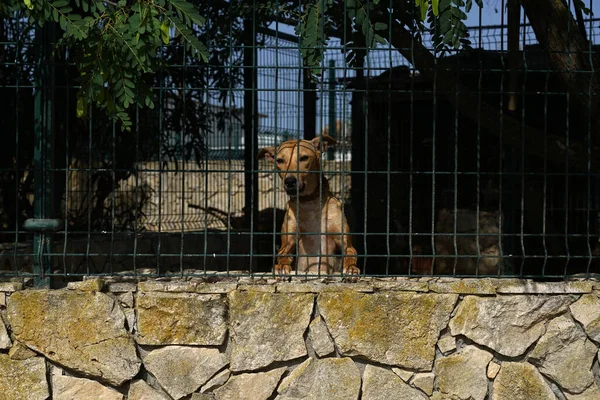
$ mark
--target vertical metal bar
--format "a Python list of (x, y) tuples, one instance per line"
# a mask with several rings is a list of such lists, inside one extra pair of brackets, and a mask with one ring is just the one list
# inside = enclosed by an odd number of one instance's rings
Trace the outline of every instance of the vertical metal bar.
[[(328, 132), (329, 136), (336, 138), (336, 94), (335, 71), (335, 60), (330, 59), (328, 73), (329, 71), (328, 82), (328, 96), (329, 104), (328, 108), (329, 120), (329, 128)], [(332, 160), (334, 159), (334, 152), (333, 148), (327, 148), (327, 159)]]
[[(364, 94), (364, 71), (362, 67), (364, 62), (364, 57), (362, 53), (357, 55), (358, 59), (356, 63), (360, 67), (356, 68), (356, 83), (352, 93), (351, 108), (352, 139), (351, 178), (351, 195), (354, 214), (355, 232), (365, 232), (365, 203), (364, 199), (365, 187), (365, 180), (363, 174), (365, 167), (366, 158), (364, 156), (365, 129)], [(357, 259), (358, 268), (365, 272), (363, 265), (365, 264), (367, 246), (366, 243), (367, 238), (365, 234), (363, 239), (353, 243), (357, 253), (365, 256)]]
[(116, 189), (117, 191), (116, 179), (117, 159), (116, 154), (117, 150), (116, 141), (116, 124), (113, 123), (111, 133), (111, 149), (112, 157), (111, 161), (110, 182), (111, 186), (110, 188), (111, 208), (110, 212), (111, 217), (110, 228), (110, 240), (109, 261), (109, 265), (108, 267), (110, 275), (113, 275), (114, 269), (113, 271), (115, 244), (115, 232), (116, 210), (115, 206), (116, 200)]
[[(145, 174), (145, 170), (139, 170), (140, 162), (140, 110), (140, 104), (136, 101), (135, 108), (135, 119), (136, 121), (134, 134), (135, 138), (134, 173), (135, 188), (140, 188), (140, 172)], [(138, 240), (140, 228), (138, 225), (141, 219), (141, 209), (136, 205), (136, 212), (133, 224), (133, 258), (132, 262), (133, 268), (133, 275), (136, 276), (138, 272), (137, 271)], [(162, 50), (160, 53), (162, 58), (163, 53)], [(159, 103), (158, 108), (160, 109), (161, 105)]]
[[(315, 135), (315, 122), (316, 103), (311, 104), (309, 103), (306, 89), (315, 86), (311, 81), (309, 74), (302, 69), (302, 59), (300, 51), (298, 51), (298, 59), (300, 63), (299, 68), (299, 74), (303, 74), (302, 76), (304, 92), (303, 100), (304, 104), (304, 122), (305, 134), (304, 138), (306, 139), (306, 129), (312, 128), (312, 135), (311, 140)], [(276, 21), (275, 38), (276, 47), (275, 58), (275, 74), (274, 97), (274, 135), (272, 143), (267, 143), (267, 146), (272, 144), (274, 148), (277, 146), (278, 127), (279, 123), (278, 113), (279, 97), (279, 39), (279, 21)], [(276, 265), (277, 243), (277, 229), (281, 228), (277, 226), (277, 186), (276, 163), (274, 162), (271, 166), (273, 170), (273, 181), (274, 185), (273, 196), (272, 218), (273, 223), (272, 228), (272, 266)], [(277, 0), (276, 5), (278, 11), (280, 6)], [(316, 93), (314, 93), (314, 98), (316, 102)]]
[[(51, 55), (50, 47), (53, 42), (54, 24), (46, 24), (43, 28), (36, 28), (35, 40), (38, 48), (36, 64), (34, 105), (35, 103), (34, 154), (34, 219), (46, 219), (52, 217), (52, 177), (53, 159), (52, 155), (53, 139), (52, 119), (54, 88), (54, 69), (50, 59)], [(38, 288), (46, 288), (50, 286), (50, 279), (46, 274), (51, 272), (51, 239), (50, 234), (37, 231), (34, 236), (34, 286)]]
[(179, 136), (180, 155), (181, 175), (181, 202), (180, 215), (181, 219), (179, 259), (179, 274), (183, 278), (184, 268), (185, 220), (186, 189), (185, 191), (186, 173), (188, 162), (185, 150), (185, 141), (187, 134), (187, 100), (186, 76), (188, 67), (187, 58), (187, 50), (184, 45), (183, 54), (182, 81), (181, 85), (183, 106), (182, 104), (183, 111), (181, 114), (181, 133)]
[[(592, 126), (591, 113), (588, 113), (587, 130), (587, 151), (588, 155), (587, 164), (587, 191), (586, 214), (586, 238), (588, 254), (588, 260), (586, 268), (586, 278), (590, 278), (590, 269), (592, 265), (594, 253), (590, 242), (591, 238), (590, 224), (591, 220), (591, 210), (593, 206), (593, 200), (594, 196), (591, 169), (592, 151), (591, 153), (592, 145)], [(591, 58), (593, 53), (592, 45), (593, 41), (593, 38), (592, 24), (590, 20), (589, 27), (589, 32), (588, 51), (590, 55), (591, 74), (596, 74), (594, 62)], [(593, 89), (592, 85), (592, 81), (590, 78), (588, 88), (588, 99), (589, 97), (588, 107), (592, 109), (592, 93)], [(590, 9), (593, 9), (593, 1), (590, 1)], [(595, 223), (594, 226), (597, 232), (598, 227)]]
[[(63, 276), (67, 277), (67, 254), (69, 234), (69, 225), (67, 219), (69, 212), (71, 183), (69, 178), (70, 172), (70, 152), (71, 150), (69, 145), (70, 133), (70, 118), (66, 118), (65, 129), (65, 142), (64, 163), (65, 167), (64, 176), (64, 183), (65, 187), (64, 192), (64, 207), (63, 211), (64, 219), (63, 230), (64, 228), (62, 259), (62, 268)], [(71, 76), (68, 69), (65, 72), (66, 80), (65, 78), (66, 86), (65, 90), (66, 94), (66, 102), (67, 108), (72, 107), (71, 98)], [(60, 198), (56, 198), (57, 203), (60, 204)], [(66, 61), (70, 61), (68, 57)]]
[(544, 256), (541, 272), (542, 277), (545, 276), (546, 268), (548, 261), (547, 232), (547, 207), (548, 177), (547, 173), (548, 167), (547, 146), (548, 132), (548, 97), (549, 85), (551, 73), (550, 69), (547, 69), (545, 81), (544, 102), (544, 125), (543, 129), (544, 139), (543, 146), (544, 150), (543, 163), (543, 192), (542, 197), (543, 201), (542, 210), (542, 241)]
[[(230, 271), (231, 249), (231, 230), (232, 200), (232, 170), (233, 166), (232, 159), (232, 132), (233, 116), (232, 112), (235, 106), (235, 103), (233, 95), (233, 83), (230, 79), (227, 96), (227, 122), (224, 126), (227, 144), (227, 178), (226, 217), (226, 269), (228, 273)], [(231, 20), (229, 26), (229, 41), (230, 53), (233, 47), (232, 40), (233, 34)], [(246, 187), (246, 193), (250, 192), (248, 187)]]
[[(19, 273), (19, 266), (17, 257), (19, 245), (20, 202), (18, 201), (20, 170), (20, 165), (21, 161), (20, 156), (20, 148), (19, 144), (20, 132), (20, 111), (18, 106), (20, 101), (20, 70), (22, 67), (20, 57), (17, 57), (15, 61), (16, 78), (15, 87), (15, 104), (17, 105), (15, 108), (15, 161), (15, 177), (18, 179), (14, 179), (15, 189), (15, 205), (16, 209), (15, 216), (15, 239), (13, 251), (13, 271), (17, 276)], [(15, 40), (16, 48), (16, 54), (19, 55), (20, 51), (21, 41), (17, 38), (12, 38)], [(20, 35), (20, 24), (17, 22), (17, 31)], [(5, 29), (0, 22), (0, 30)], [(4, 32), (1, 31), (2, 37), (4, 37)]]
[(92, 226), (92, 213), (93, 183), (92, 174), (93, 170), (92, 166), (93, 160), (93, 155), (92, 151), (94, 138), (93, 134), (94, 118), (93, 110), (91, 105), (88, 106), (89, 118), (88, 133), (87, 164), (85, 168), (85, 174), (87, 181), (87, 205), (87, 221), (86, 244), (85, 261), (86, 269), (86, 273), (90, 274), (90, 249), (92, 240), (91, 236)]
[[(301, 256), (299, 250), (299, 224), (296, 224), (294, 231), (295, 235), (294, 237), (296, 253), (296, 258), (295, 273), (297, 276), (299, 272), (300, 260)], [(298, 133), (295, 139), (300, 140), (300, 120), (296, 118), (296, 129)], [(295, 205), (295, 209), (296, 215), (299, 215), (300, 202), (296, 200)], [(296, 104), (299, 109), (300, 106), (300, 95), (299, 91), (296, 95)], [(299, 160), (299, 146), (295, 146), (296, 155), (296, 159)], [(300, 69), (302, 66), (303, 60), (301, 56), (298, 61)], [(299, 40), (299, 48), (303, 47), (303, 42)], [(297, 171), (299, 165), (297, 162), (296, 165), (292, 165)], [(322, 79), (323, 75), (321, 75), (321, 88), (323, 88)], [(299, 188), (297, 186), (296, 193), (297, 197)], [(300, 73), (298, 73), (298, 80), (300, 77)], [(304, 256), (308, 261), (308, 256)], [(300, 50), (300, 55), (303, 52)], [(277, 156), (275, 153), (275, 159)], [(320, 264), (320, 257), (319, 262)], [(275, 169), (275, 163), (274, 166)]]
[[(303, 86), (302, 90), (303, 98), (303, 116), (304, 140), (310, 140), (316, 137), (316, 101), (317, 103), (316, 87), (315, 83), (311, 80), (307, 69), (300, 68), (300, 71), (304, 71), (302, 76)], [(277, 100), (275, 100), (275, 106), (277, 106)], [(276, 64), (276, 71), (278, 70), (277, 63)], [(276, 96), (277, 94), (277, 87), (276, 89)], [(275, 121), (277, 121), (276, 117)], [(276, 133), (277, 129), (275, 129)]]
[(508, 8), (507, 18), (508, 28), (508, 39), (509, 63), (510, 72), (508, 110), (511, 111), (517, 111), (517, 93), (516, 95), (518, 80), (519, 48), (520, 13), (521, 9), (520, 4), (517, 0), (508, 0), (507, 8)]
[[(203, 89), (202, 99), (204, 108), (203, 111), (208, 120), (208, 132), (206, 132), (203, 138), (205, 140), (206, 146), (203, 159), (203, 169), (201, 169), (201, 176), (203, 179), (202, 193), (203, 191), (203, 213), (204, 217), (203, 224), (203, 240), (202, 263), (204, 276), (207, 274), (208, 250), (208, 239), (209, 231), (208, 212), (209, 200), (209, 174), (210, 166), (209, 157), (211, 150), (211, 144), (208, 137), (211, 130), (215, 116), (209, 115), (210, 111), (210, 88), (207, 84)], [(211, 71), (211, 64), (206, 65), (206, 75), (210, 77)], [(228, 13), (232, 13), (232, 3), (230, 1)], [(207, 22), (210, 26), (213, 22), (210, 18)], [(213, 27), (208, 27), (206, 31), (210, 31)]]
[[(512, 162), (510, 149), (506, 149), (503, 144), (503, 120), (500, 116), (499, 121), (499, 138), (498, 143), (499, 147), (498, 168), (499, 194), (498, 199), (499, 221), (499, 247), (501, 259), (504, 265), (504, 272), (506, 274), (512, 271), (512, 262), (510, 258), (512, 255), (512, 240), (510, 236), (506, 238), (512, 231), (512, 194), (510, 187), (510, 181), (504, 174), (504, 169)], [(505, 51), (504, 30), (505, 25), (504, 23), (505, 17), (504, 13), (501, 13), (501, 34), (500, 51), (502, 55)], [(501, 58), (502, 68), (499, 90), (502, 94), (505, 83), (504, 72), (506, 68), (504, 58)], [(501, 95), (499, 107), (502, 111), (504, 107), (504, 99)], [(501, 0), (501, 9), (505, 8), (505, 0)], [(504, 186), (509, 186), (507, 191)], [(503, 184), (506, 178), (507, 184)]]
[(161, 239), (163, 226), (162, 221), (163, 217), (162, 213), (163, 203), (163, 158), (162, 156), (164, 143), (163, 142), (163, 107), (165, 107), (165, 101), (169, 101), (165, 97), (164, 93), (165, 89), (165, 75), (161, 69), (158, 76), (159, 82), (159, 98), (158, 102), (159, 106), (158, 135), (158, 152), (157, 156), (158, 164), (158, 224), (155, 269), (156, 277), (160, 276), (164, 272), (161, 267), (161, 259), (162, 241)]
[[(386, 118), (387, 132), (386, 136), (387, 148), (386, 156), (387, 160), (386, 164), (386, 224), (386, 246), (385, 269), (385, 276), (391, 275), (390, 274), (391, 243), (390, 243), (391, 221), (394, 217), (391, 212), (391, 203), (392, 183), (391, 179), (392, 139), (391, 141), (392, 122), (396, 118), (392, 119), (392, 94), (393, 70), (392, 47), (388, 44), (387, 54), (388, 58), (386, 66), (388, 70), (387, 89), (387, 101)], [(392, 36), (392, 13), (389, 13), (388, 26), (388, 37)], [(389, 9), (393, 10), (393, 1), (389, 0)], [(409, 263), (409, 274), (411, 269), (412, 260)], [(394, 262), (398, 261), (395, 258)]]
[[(350, 140), (352, 140), (352, 131), (348, 132), (346, 123), (347, 119), (347, 85), (346, 85), (348, 74), (348, 64), (342, 63), (343, 84), (342, 87), (342, 120), (343, 122), (341, 136), (343, 140), (344, 146), (342, 150), (342, 165), (341, 184), (342, 210), (342, 214), (346, 217), (346, 174), (348, 174), (347, 163), (347, 144), (348, 134), (350, 134)], [(350, 226), (350, 230), (345, 234), (352, 235), (354, 229), (356, 229), (355, 222)], [(356, 240), (352, 239), (353, 244), (356, 248)], [(346, 250), (342, 248), (342, 254), (344, 254)], [(342, 225), (342, 238), (344, 234)], [(342, 257), (342, 268), (344, 260)], [(349, 177), (353, 177), (351, 173)], [(358, 265), (358, 259), (356, 261)], [(346, 43), (345, 39), (343, 42)]]
[[(244, 168), (246, 172), (244, 177), (245, 189), (245, 203), (244, 224), (247, 229), (253, 230), (254, 222), (258, 220), (258, 176), (257, 171), (256, 148), (258, 140), (258, 111), (257, 107), (258, 101), (256, 89), (257, 78), (256, 61), (257, 56), (256, 51), (256, 37), (254, 15), (244, 21), (245, 37), (245, 41), (243, 58), (244, 68), (244, 141), (245, 145), (244, 160)], [(252, 271), (256, 270), (256, 261), (253, 257), (254, 251), (254, 241), (251, 233), (250, 240), (250, 266)]]
[[(436, 246), (435, 248), (436, 238), (435, 222), (436, 214), (436, 187), (437, 169), (436, 165), (437, 137), (436, 133), (437, 129), (438, 94), (437, 90), (438, 78), (437, 71), (438, 73), (437, 63), (434, 63), (433, 77), (432, 82), (432, 144), (431, 167), (432, 167), (431, 182), (431, 223), (430, 227), (431, 231), (431, 238), (430, 242), (431, 248), (431, 269), (430, 274), (433, 275), (435, 271), (436, 257)], [(412, 254), (412, 250), (410, 247), (409, 249)]]
[[(480, 228), (480, 202), (481, 198), (480, 194), (481, 164), (481, 109), (483, 73), (483, 66), (480, 58), (480, 64), (478, 80), (477, 95), (478, 114), (477, 119), (476, 148), (476, 221), (476, 234), (475, 238), (476, 242), (476, 250), (477, 256), (475, 266), (475, 276), (479, 277), (479, 266), (481, 261)], [(479, 48), (481, 48), (481, 8), (478, 16), (479, 42)]]
[(367, 71), (368, 78), (364, 82), (364, 88), (363, 88), (365, 95), (363, 99), (364, 125), (363, 126), (364, 130), (363, 155), (364, 164), (362, 166), (362, 173), (364, 184), (364, 192), (362, 193), (364, 208), (363, 233), (365, 250), (364, 253), (364, 267), (366, 273), (368, 260), (367, 253), (367, 237), (369, 228), (368, 227), (368, 209), (369, 205), (368, 186), (368, 171), (370, 162), (369, 159), (369, 138), (370, 94), (369, 86), (371, 81), (370, 77), (371, 71), (371, 59), (368, 52), (367, 45), (363, 42), (365, 56), (361, 61), (360, 67)]
[[(454, 142), (453, 153), (454, 157), (453, 162), (453, 170), (452, 174), (454, 183), (453, 188), (453, 204), (454, 210), (453, 225), (453, 243), (454, 259), (452, 272), (452, 276), (456, 276), (459, 258), (459, 254), (457, 242), (459, 206), (458, 201), (459, 162), (458, 160), (459, 156), (459, 108), (455, 106), (454, 115), (454, 129), (453, 136)], [(459, 89), (460, 75), (460, 54), (457, 50), (456, 55), (456, 85), (454, 89), (455, 91), (455, 104), (459, 104), (460, 88)]]
[[(565, 278), (568, 272), (569, 263), (571, 258), (569, 242), (569, 199), (570, 193), (569, 170), (570, 130), (570, 123), (569, 119), (571, 104), (571, 90), (566, 90), (566, 108), (565, 145), (566, 149), (565, 154), (565, 176), (564, 199), (564, 207), (565, 211), (564, 222), (564, 238), (566, 258), (564, 268), (563, 275)], [(570, 72), (566, 87), (569, 88), (574, 74), (572, 73), (577, 71), (573, 71), (572, 60), (572, 52), (577, 51), (571, 48), (571, 37), (570, 32), (572, 27), (571, 22), (573, 18), (569, 16), (567, 24), (567, 36), (566, 51), (568, 58), (568, 64), (567, 68)], [(571, 9), (571, 1), (567, 0), (567, 8)], [(578, 96), (580, 94), (574, 94), (574, 96)]]
[[(525, 228), (525, 210), (526, 206), (525, 195), (525, 170), (526, 166), (525, 147), (525, 127), (526, 109), (525, 105), (526, 103), (525, 96), (526, 96), (525, 87), (527, 83), (528, 73), (527, 57), (523, 56), (523, 64), (524, 70), (521, 88), (522, 92), (521, 96), (523, 105), (521, 109), (521, 160), (520, 164), (521, 184), (520, 191), (521, 195), (520, 210), (521, 208), (520, 230), (521, 260), (519, 270), (519, 275), (523, 277), (526, 258), (526, 252), (524, 236)], [(526, 33), (524, 28), (523, 33), (523, 48), (525, 48)], [(512, 61), (510, 68), (516, 68), (517, 64), (516, 61)], [(518, 36), (517, 38), (517, 50), (518, 48)], [(510, 88), (511, 92), (514, 88)], [(525, 21), (525, 14), (523, 18)], [(517, 21), (517, 28), (519, 25)], [(511, 69), (511, 75), (513, 72)]]

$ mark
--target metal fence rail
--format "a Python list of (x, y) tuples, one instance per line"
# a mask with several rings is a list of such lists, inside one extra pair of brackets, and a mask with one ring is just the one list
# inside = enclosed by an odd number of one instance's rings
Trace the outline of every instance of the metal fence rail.
[[(160, 54), (169, 66), (153, 79), (157, 107), (153, 110), (133, 106), (134, 130), (125, 134), (99, 110), (92, 109), (88, 120), (75, 117), (76, 70), (67, 53), (53, 53), (53, 27), (35, 28), (18, 15), (0, 22), (0, 122), (5, 140), (0, 148), (0, 278), (34, 277), (40, 286), (93, 275), (150, 276), (270, 273), (276, 260), (287, 199), (273, 165), (263, 159), (255, 162), (259, 149), (291, 139), (310, 139), (326, 133), (336, 138), (338, 146), (324, 154), (323, 172), (348, 219), (361, 273), (368, 276), (530, 276), (549, 279), (598, 273), (600, 189), (588, 121), (582, 121), (559, 85), (530, 26), (521, 25), (518, 69), (507, 66), (506, 26), (470, 28), (473, 50), (451, 53), (437, 60), (439, 70), (454, 71), (463, 89), (441, 90), (438, 82), (418, 72), (394, 47), (381, 47), (363, 53), (363, 63), (348, 65), (339, 40), (332, 38), (325, 50), (320, 81), (309, 80), (292, 27), (279, 23), (258, 29), (252, 46), (231, 49), (222, 63), (197, 64), (176, 43), (164, 47)], [(600, 29), (598, 19), (585, 21), (594, 51)], [(509, 137), (502, 113), (518, 122)], [(557, 144), (569, 150), (562, 159), (552, 152)], [(519, 83), (515, 92), (509, 88), (511, 70)], [(511, 98), (519, 103), (517, 111), (506, 111)], [(532, 142), (527, 135), (532, 130), (540, 135)], [(432, 43), (426, 36), (422, 42), (431, 49)], [(476, 110), (463, 107), (476, 103)]]

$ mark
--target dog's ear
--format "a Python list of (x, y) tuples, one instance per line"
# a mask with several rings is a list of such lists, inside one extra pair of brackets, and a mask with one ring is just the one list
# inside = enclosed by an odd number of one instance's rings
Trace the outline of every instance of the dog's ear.
[(314, 145), (318, 152), (325, 152), (330, 145), (332, 146), (336, 144), (336, 140), (332, 137), (328, 135), (324, 135), (318, 136), (313, 139), (312, 140), (313, 145)]
[(274, 147), (265, 147), (260, 150), (258, 154), (257, 159), (260, 159), (264, 157), (266, 159), (271, 162), (273, 162), (275, 149)]

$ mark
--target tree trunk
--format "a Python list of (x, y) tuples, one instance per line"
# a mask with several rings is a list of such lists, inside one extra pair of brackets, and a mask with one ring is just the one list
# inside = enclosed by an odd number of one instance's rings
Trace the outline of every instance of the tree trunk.
[[(502, 137), (503, 142), (512, 146), (519, 150), (524, 150), (528, 154), (546, 158), (548, 161), (563, 165), (568, 151), (569, 165), (582, 171), (588, 171), (588, 156), (587, 143), (579, 143), (571, 140), (567, 149), (564, 137), (554, 137), (539, 130), (526, 125), (521, 121), (505, 113), (496, 106), (492, 106), (479, 98), (478, 94), (461, 84), (454, 71), (438, 67), (436, 58), (425, 46), (408, 31), (399, 24), (393, 24), (392, 37), (388, 39), (395, 48), (425, 77), (433, 81), (436, 92), (443, 96), (464, 115), (477, 123), (491, 134)], [(600, 171), (600, 159), (591, 157), (590, 164), (591, 171)], [(389, 14), (384, 14), (382, 20), (387, 20)], [(594, 148), (591, 153), (595, 154), (599, 149)]]
[(582, 120), (591, 122), (592, 144), (598, 144), (598, 132), (600, 132), (600, 120), (597, 116), (598, 106), (598, 93), (600, 89), (600, 82), (594, 68), (598, 65), (595, 54), (585, 36), (581, 31), (571, 13), (567, 4), (564, 0), (550, 0), (540, 1), (524, 0), (522, 4), (526, 15), (534, 31), (538, 41), (546, 51), (550, 63), (564, 87), (569, 94), (573, 110), (578, 113)]

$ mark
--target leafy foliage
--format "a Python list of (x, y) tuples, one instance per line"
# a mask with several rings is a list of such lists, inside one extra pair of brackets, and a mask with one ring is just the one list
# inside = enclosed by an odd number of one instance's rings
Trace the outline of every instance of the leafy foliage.
[(299, 24), (295, 27), (295, 31), (301, 40), (300, 45), (301, 53), (307, 65), (312, 67), (315, 74), (320, 74), (318, 67), (320, 64), (327, 39), (324, 28), (325, 24), (325, 17), (327, 10), (332, 6), (333, 0), (315, 0), (306, 6), (306, 14), (301, 16)]
[(207, 47), (195, 35), (193, 29), (204, 24), (205, 20), (194, 6), (186, 0), (143, 0), (131, 1), (121, 0), (117, 2), (97, 0), (11, 0), (1, 11), (6, 15), (22, 10), (32, 23), (42, 26), (48, 23), (57, 23), (63, 33), (58, 43), (59, 47), (68, 48), (74, 52), (74, 59), (80, 74), (79, 81), (81, 86), (77, 95), (77, 116), (87, 117), (91, 104), (105, 109), (112, 118), (120, 121), (123, 129), (130, 130), (132, 125), (128, 109), (137, 102), (151, 108), (155, 107), (152, 93), (147, 83), (147, 75), (154, 73), (163, 66), (161, 58), (157, 56), (159, 48), (174, 38), (184, 45), (188, 52), (199, 61), (208, 61)]
[(396, 2), (376, 0), (309, 0), (300, 6), (288, 6), (293, 10), (289, 13), (297, 18), (296, 33), (301, 39), (304, 62), (315, 75), (320, 75), (320, 69), (324, 47), (328, 44), (332, 31), (341, 39), (349, 64), (354, 65), (357, 53), (364, 52), (382, 46), (389, 46), (396, 29), (407, 29), (416, 40), (421, 40), (421, 34), (426, 31), (432, 35), (435, 53), (442, 55), (449, 50), (457, 50), (470, 47), (469, 35), (465, 22), (474, 1), (479, 7), (483, 7), (483, 0), (407, 0)]
[[(135, 93), (134, 100), (125, 111), (130, 119), (131, 130), (118, 133), (119, 117), (108, 113), (107, 98), (118, 102), (116, 86), (108, 83), (103, 75), (102, 90), (111, 91), (113, 96), (97, 97), (83, 105), (84, 113), (77, 117), (77, 105), (81, 82), (80, 57), (86, 56), (80, 49), (91, 48), (83, 43), (91, 39), (101, 47), (113, 46), (118, 53), (96, 54), (117, 61), (113, 68), (118, 74), (120, 64), (130, 64), (129, 69), (137, 68), (135, 58), (127, 62), (123, 55), (127, 53), (124, 42), (113, 33), (93, 30), (82, 42), (69, 42), (65, 39), (54, 51), (49, 61), (55, 70), (54, 94), (55, 154), (56, 168), (90, 168), (90, 186), (81, 187), (81, 194), (69, 199), (71, 203), (81, 202), (80, 215), (71, 215), (68, 219), (73, 229), (110, 230), (118, 220), (134, 221), (141, 216), (138, 205), (130, 210), (130, 215), (120, 215), (121, 208), (113, 210), (111, 204), (114, 194), (118, 197), (121, 183), (139, 173), (140, 162), (159, 161), (163, 169), (178, 169), (183, 161), (202, 163), (206, 154), (206, 137), (216, 129), (223, 130), (223, 122), (232, 117), (228, 109), (240, 105), (233, 101), (233, 91), (241, 87), (243, 80), (243, 46), (248, 37), (244, 29), (244, 18), (255, 13), (258, 27), (269, 25), (272, 20), (266, 12), (248, 7), (247, 1), (213, 0), (186, 0), (206, 21), (199, 27), (192, 19), (188, 34), (206, 46), (207, 62), (186, 45), (174, 26), (161, 21), (152, 37), (161, 40), (153, 58), (143, 59), (151, 68), (140, 69), (135, 78), (125, 77), (135, 85), (125, 85), (122, 92), (130, 96), (126, 88)], [(36, 67), (35, 61), (39, 46), (34, 41), (40, 31), (34, 31), (38, 24), (22, 0), (12, 2), (0, 1), (0, 9), (9, 17), (0, 20), (0, 41), (17, 44), (0, 47), (0, 90), (9, 95), (0, 96), (0, 104), (5, 112), (0, 114), (0, 124), (7, 135), (6, 142), (19, 144), (0, 147), (0, 169), (11, 169), (16, 159), (21, 176), (7, 177), (6, 184), (0, 183), (0, 229), (5, 219), (11, 227), (18, 222), (32, 216), (30, 196), (33, 185), (33, 173), (23, 177), (23, 172), (32, 169), (34, 120), (33, 90)], [(65, 199), (66, 184), (63, 174), (57, 174), (54, 190), (58, 199)], [(44, 23), (46, 31), (56, 31), (61, 38), (66, 32), (53, 19)], [(78, 4), (71, 0), (72, 14), (85, 15), (85, 1)], [(142, 86), (150, 93), (150, 107), (146, 105), (140, 92)], [(21, 87), (18, 96), (14, 97), (14, 89), (2, 89), (3, 85), (14, 86), (17, 81)], [(103, 71), (109, 69), (109, 63), (92, 59)], [(144, 1), (129, 1), (130, 8)], [(136, 48), (138, 56), (147, 51), (142, 48)], [(138, 31), (142, 39), (151, 33)], [(147, 197), (139, 196), (138, 201), (143, 203)], [(18, 199), (20, 206), (12, 205)], [(138, 175), (139, 185), (144, 182)], [(117, 229), (127, 227), (116, 225)]]
[[(156, 100), (152, 94), (149, 77), (166, 67), (164, 46), (175, 43), (184, 46), (188, 56), (203, 64), (214, 60), (209, 51), (219, 53), (220, 61), (225, 61), (222, 52), (232, 53), (230, 45), (243, 44), (243, 19), (252, 18), (256, 26), (266, 26), (277, 18), (297, 22), (295, 29), (301, 41), (301, 52), (306, 65), (315, 76), (321, 75), (321, 63), (324, 51), (333, 33), (340, 37), (350, 64), (354, 63), (357, 54), (379, 46), (387, 46), (395, 28), (408, 29), (418, 41), (422, 32), (429, 31), (432, 35), (436, 53), (443, 54), (446, 50), (469, 47), (468, 33), (464, 22), (473, 2), (482, 7), (482, 0), (405, 0), (397, 2), (374, 0), (319, 0), (287, 1), (257, 0), (250, 2), (239, 0), (224, 1), (172, 0), (7, 0), (0, 5), (0, 13), (7, 16), (17, 11), (24, 12), (32, 24), (56, 23), (62, 32), (58, 45), (71, 51), (79, 72), (79, 90), (76, 104), (78, 117), (87, 117), (92, 107), (102, 108), (127, 131), (133, 127), (130, 112), (131, 105), (153, 108)], [(234, 36), (226, 45), (219, 47), (206, 47), (213, 36), (207, 35), (208, 31), (221, 38), (221, 44), (226, 42), (226, 35)], [(223, 82), (215, 82), (215, 88)]]
[[(468, 39), (469, 35), (467, 28), (464, 22), (467, 18), (467, 14), (471, 9), (473, 4), (473, 0), (467, 0), (466, 2), (462, 0), (439, 0), (437, 15), (433, 7), (429, 10), (428, 17), (428, 21), (432, 28), (432, 38), (435, 51), (444, 54), (449, 47), (457, 50), (462, 47), (469, 48), (471, 43)], [(480, 7), (482, 7), (482, 0), (475, 0)]]

